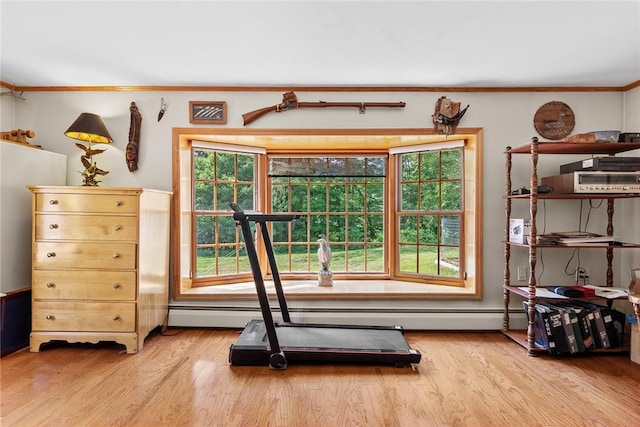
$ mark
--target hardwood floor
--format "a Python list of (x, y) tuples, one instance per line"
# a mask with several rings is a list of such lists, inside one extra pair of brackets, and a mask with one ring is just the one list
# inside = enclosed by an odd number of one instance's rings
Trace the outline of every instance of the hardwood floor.
[(163, 335), (156, 331), (146, 340), (143, 350), (136, 355), (125, 355), (123, 346), (107, 343), (98, 345), (55, 343), (43, 347), (41, 353), (19, 352), (0, 358), (1, 380), (1, 426), (408, 426), (640, 426), (640, 365), (630, 362), (628, 355), (593, 355), (578, 357), (527, 356), (522, 348), (498, 333), (426, 332), (405, 332), (411, 347), (422, 351), (422, 361), (415, 369), (386, 366), (337, 365), (289, 365), (287, 370), (277, 371), (262, 367), (240, 367), (228, 365), (228, 347), (237, 339), (238, 331), (205, 329), (170, 329)]

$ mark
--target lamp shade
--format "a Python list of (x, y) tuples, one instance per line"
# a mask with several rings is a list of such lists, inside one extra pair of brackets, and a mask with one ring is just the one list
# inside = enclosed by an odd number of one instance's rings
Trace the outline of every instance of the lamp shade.
[(100, 116), (90, 113), (82, 113), (65, 132), (65, 135), (71, 138), (92, 143), (98, 143), (107, 144), (113, 142), (113, 140)]

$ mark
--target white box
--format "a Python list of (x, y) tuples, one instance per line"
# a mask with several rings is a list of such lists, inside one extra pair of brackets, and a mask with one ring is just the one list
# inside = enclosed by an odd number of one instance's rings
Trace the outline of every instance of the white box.
[(515, 243), (528, 244), (531, 228), (531, 221), (524, 219), (510, 219), (509, 234), (509, 241)]

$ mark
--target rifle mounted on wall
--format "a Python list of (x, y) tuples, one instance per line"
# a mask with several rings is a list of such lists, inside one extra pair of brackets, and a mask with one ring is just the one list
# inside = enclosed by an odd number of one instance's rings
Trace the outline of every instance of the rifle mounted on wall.
[(324, 101), (314, 102), (298, 102), (297, 97), (293, 91), (283, 93), (283, 99), (282, 103), (260, 109), (243, 114), (244, 125), (248, 125), (259, 118), (271, 112), (280, 112), (298, 108), (317, 108), (340, 107), (353, 107), (358, 108), (361, 114), (365, 113), (366, 107), (405, 107), (405, 102), (328, 102)]

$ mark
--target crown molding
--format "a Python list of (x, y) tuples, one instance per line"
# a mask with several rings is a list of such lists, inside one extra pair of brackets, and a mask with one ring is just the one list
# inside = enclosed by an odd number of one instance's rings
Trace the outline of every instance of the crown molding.
[(16, 86), (0, 80), (0, 86), (16, 91), (33, 92), (81, 92), (86, 91), (107, 92), (152, 91), (166, 92), (170, 91), (227, 92), (269, 92), (274, 91), (279, 92), (293, 90), (299, 92), (485, 92), (489, 93), (494, 92), (624, 92), (640, 86), (640, 80), (624, 86), (604, 86), (600, 87), (582, 86), (574, 86), (570, 87), (562, 86), (500, 87), (465, 87), (445, 86), (441, 87), (417, 86), (289, 86)]

